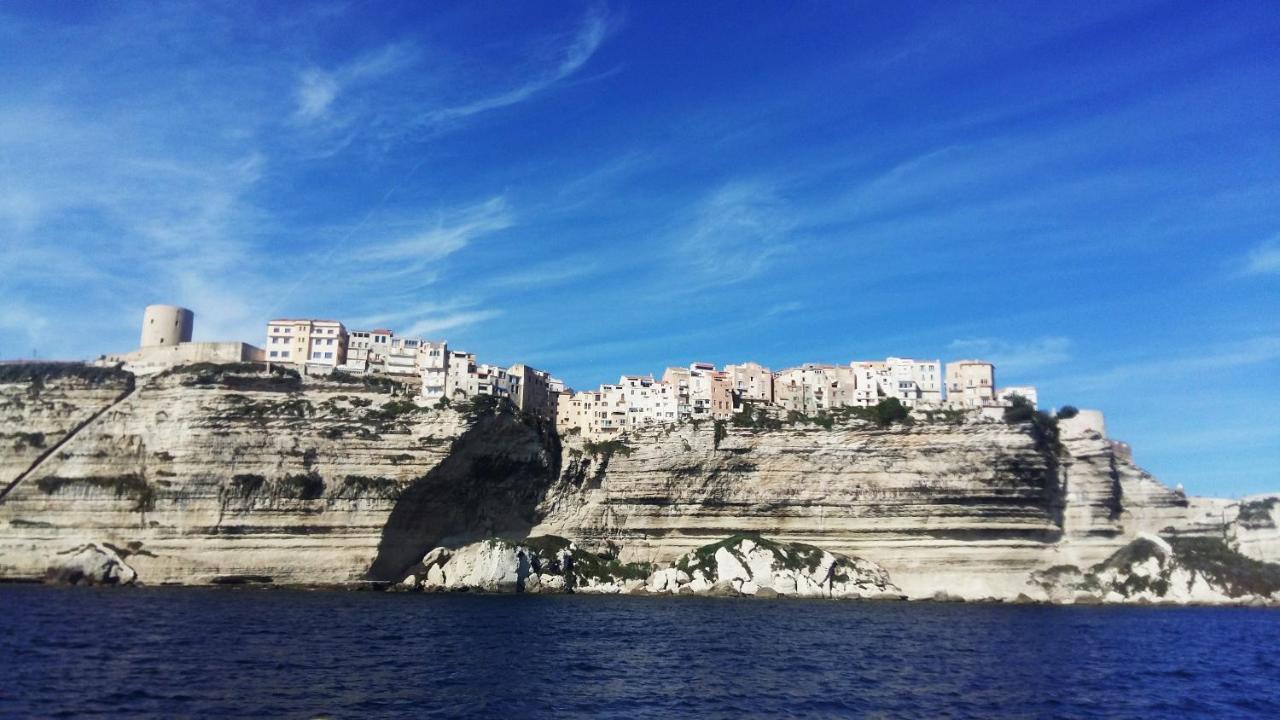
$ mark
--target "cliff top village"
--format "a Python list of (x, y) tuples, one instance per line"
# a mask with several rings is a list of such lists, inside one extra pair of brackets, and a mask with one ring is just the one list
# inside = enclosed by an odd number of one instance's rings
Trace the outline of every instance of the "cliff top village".
[(139, 348), (129, 353), (101, 356), (94, 365), (119, 366), (141, 376), (183, 364), (257, 362), (287, 364), (310, 376), (336, 373), (389, 375), (418, 388), (419, 401), (429, 403), (486, 395), (508, 398), (517, 408), (554, 420), (558, 432), (578, 431), (591, 440), (603, 440), (640, 427), (702, 419), (726, 420), (752, 404), (810, 416), (845, 407), (870, 407), (892, 397), (908, 408), (969, 409), (998, 413), (1018, 395), (1035, 404), (1037, 391), (1029, 386), (997, 388), (994, 363), (970, 358), (946, 363), (944, 371), (941, 361), (894, 357), (839, 365), (810, 363), (776, 372), (751, 361), (717, 368), (711, 363), (695, 362), (686, 367), (668, 367), (659, 379), (651, 375), (623, 375), (617, 383), (576, 392), (548, 372), (520, 364), (504, 367), (478, 362), (474, 354), (450, 347), (447, 342), (397, 336), (391, 329), (348, 330), (341, 321), (322, 319), (275, 319), (267, 322), (265, 349), (242, 342), (191, 342), (195, 314), (187, 308), (153, 304), (145, 309)]

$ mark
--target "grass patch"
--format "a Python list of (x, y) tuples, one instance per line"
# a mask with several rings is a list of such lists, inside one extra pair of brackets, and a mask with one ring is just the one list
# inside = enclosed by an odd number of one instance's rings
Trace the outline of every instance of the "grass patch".
[(655, 567), (649, 563), (622, 563), (615, 557), (589, 552), (576, 548), (572, 553), (573, 563), (572, 563), (575, 585), (583, 585), (593, 580), (598, 583), (605, 584), (617, 581), (638, 580), (646, 580), (652, 573)]
[(1272, 497), (1259, 500), (1252, 501), (1241, 504), (1237, 518), (1237, 522), (1249, 529), (1272, 529), (1276, 527), (1271, 511), (1280, 503), (1280, 498)]
[(224, 419), (241, 420), (261, 423), (274, 419), (304, 419), (312, 417), (316, 414), (315, 407), (304, 397), (292, 397), (279, 401), (259, 401), (239, 394), (226, 396), (230, 406), (220, 413), (220, 417)]
[(407, 391), (408, 385), (400, 381), (381, 375), (354, 375), (342, 370), (334, 370), (324, 378), (330, 382), (346, 385), (359, 386), (367, 391), (385, 394), (395, 394)]
[(206, 362), (173, 367), (160, 373), (158, 377), (181, 377), (180, 384), (190, 387), (222, 387), (252, 391), (284, 392), (301, 390), (301, 377), (297, 370), (277, 364), (268, 365), (264, 363), (211, 363)]
[(89, 366), (77, 363), (34, 363), (17, 363), (0, 365), (0, 383), (33, 383), (41, 386), (48, 381), (69, 378), (82, 380), (91, 385), (99, 385), (107, 383), (129, 383), (133, 377), (131, 373), (117, 368)]
[(337, 493), (339, 497), (349, 498), (359, 496), (372, 496), (384, 498), (394, 497), (398, 494), (399, 484), (395, 479), (386, 477), (374, 477), (358, 475), (347, 475), (343, 480), (342, 486)]
[(254, 474), (237, 474), (232, 477), (230, 487), (234, 494), (240, 498), (247, 499), (256, 494), (266, 482), (265, 476)]
[(616, 439), (598, 442), (594, 441), (588, 441), (583, 444), (583, 451), (587, 454), (601, 459), (606, 461), (615, 454), (625, 457), (629, 457), (635, 450), (623, 441)]
[(79, 485), (113, 491), (116, 497), (127, 497), (136, 500), (132, 510), (142, 512), (153, 510), (155, 505), (155, 491), (137, 472), (115, 476), (96, 476), (74, 477), (48, 476), (40, 478), (36, 481), (37, 488), (46, 495), (52, 495), (59, 492), (65, 487)]
[(325, 483), (322, 477), (314, 471), (301, 474), (288, 474), (279, 483), (280, 494), (284, 497), (305, 500), (312, 500), (320, 498), (323, 494), (325, 489)]
[(1037, 448), (1044, 452), (1060, 455), (1063, 450), (1059, 435), (1058, 419), (1047, 412), (1036, 410), (1029, 400), (1019, 395), (1013, 395), (1010, 400), (1010, 406), (1003, 411), (1003, 421), (1009, 424), (1029, 424), (1031, 433), (1036, 443)]
[(742, 410), (731, 417), (731, 422), (734, 427), (768, 430), (777, 430), (783, 428), (783, 421), (770, 413), (766, 408), (755, 403), (744, 403)]
[(19, 432), (8, 436), (14, 438), (13, 446), (14, 450), (21, 450), (25, 447), (36, 449), (41, 449), (45, 448), (47, 439), (44, 433), (40, 432), (24, 433)]

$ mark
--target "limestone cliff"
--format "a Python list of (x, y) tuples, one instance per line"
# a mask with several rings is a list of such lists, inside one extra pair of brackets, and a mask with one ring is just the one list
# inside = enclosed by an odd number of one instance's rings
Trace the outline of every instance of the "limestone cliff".
[[(57, 551), (98, 541), (138, 549), (128, 560), (144, 583), (271, 582), (282, 583), (348, 583), (375, 576), (389, 563), (412, 563), (434, 544), (529, 529), (542, 483), (554, 476), (559, 451), (553, 435), (508, 413), (420, 408), (391, 382), (301, 380), (293, 371), (260, 372), (251, 367), (203, 366), (157, 375), (132, 388), (133, 377), (53, 368), (0, 385), (0, 404), (7, 441), (0, 451), (6, 493), (0, 503), (0, 577), (43, 576)], [(30, 433), (43, 434), (42, 458), (30, 446)]]
[(766, 429), (707, 422), (649, 429), (607, 444), (560, 437), (545, 423), (484, 400), (459, 407), (419, 407), (403, 387), (383, 379), (304, 378), (278, 367), (209, 365), (183, 368), (136, 381), (128, 373), (60, 366), (7, 366), (0, 375), (0, 577), (41, 577), (76, 547), (111, 548), (144, 583), (319, 583), (398, 582), (434, 547), (456, 548), (490, 537), (562, 536), (599, 555), (618, 548), (620, 563), (673, 563), (690, 551), (742, 532), (877, 563), (908, 596), (927, 597), (940, 592), (972, 598), (1039, 593), (1031, 573), (1066, 564), (1086, 569), (1104, 561), (1142, 532), (1188, 536), (1223, 535), (1234, 522), (1236, 546), (1268, 552), (1275, 532), (1270, 505), (1235, 524), (1236, 506), (1225, 501), (1202, 501), (1171, 491), (1115, 452), (1105, 438), (1087, 431), (1051, 435), (1034, 423), (1013, 424), (948, 413), (884, 427), (852, 416), (823, 424), (799, 422)]

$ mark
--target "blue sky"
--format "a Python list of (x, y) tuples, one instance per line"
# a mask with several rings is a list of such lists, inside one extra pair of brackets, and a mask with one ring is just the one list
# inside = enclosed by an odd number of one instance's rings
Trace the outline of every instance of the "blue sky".
[(696, 360), (786, 365), (898, 356), (995, 359), (1001, 384), (1038, 384), (1043, 404), (1104, 408), (1113, 436), (1133, 442), (1137, 460), (1163, 480), (1199, 494), (1237, 495), (1280, 489), (1280, 21), (1274, 3), (635, 3), (156, 3), (40, 3), (0, 5), (0, 357), (76, 358), (132, 348), (145, 303), (178, 303), (197, 310), (197, 338), (260, 341), (269, 316), (329, 317), (447, 340), (491, 362), (529, 361), (581, 387)]

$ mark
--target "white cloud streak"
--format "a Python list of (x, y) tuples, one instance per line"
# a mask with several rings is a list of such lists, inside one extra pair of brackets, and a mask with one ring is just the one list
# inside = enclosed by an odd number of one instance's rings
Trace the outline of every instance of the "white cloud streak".
[(1068, 338), (1053, 336), (1022, 342), (988, 338), (955, 339), (949, 346), (950, 354), (956, 358), (964, 357), (988, 360), (996, 364), (998, 371), (1025, 372), (1063, 363), (1071, 359), (1070, 351), (1071, 343)]
[[(407, 69), (416, 62), (417, 54), (413, 48), (404, 44), (392, 44), (361, 56), (350, 62), (330, 70), (314, 67), (305, 68), (299, 75), (295, 92), (295, 120), (305, 124), (331, 119), (336, 103), (341, 95), (346, 94), (362, 85), (374, 82)], [(336, 126), (347, 125), (353, 118), (349, 115), (333, 122)]]
[(597, 7), (589, 11), (559, 59), (551, 70), (514, 88), (457, 105), (436, 109), (424, 115), (421, 120), (422, 124), (429, 127), (438, 127), (466, 117), (517, 104), (532, 97), (574, 74), (590, 60), (607, 36), (609, 28), (608, 19), (601, 8)]
[(755, 182), (733, 182), (723, 186), (697, 206), (692, 223), (675, 234), (672, 263), (681, 267), (683, 277), (691, 279), (690, 290), (739, 283), (760, 276), (782, 255), (791, 251), (790, 236), (796, 225), (791, 212), (770, 187)]
[(1244, 275), (1280, 275), (1280, 236), (1263, 243), (1252, 249), (1240, 262), (1240, 273)]

